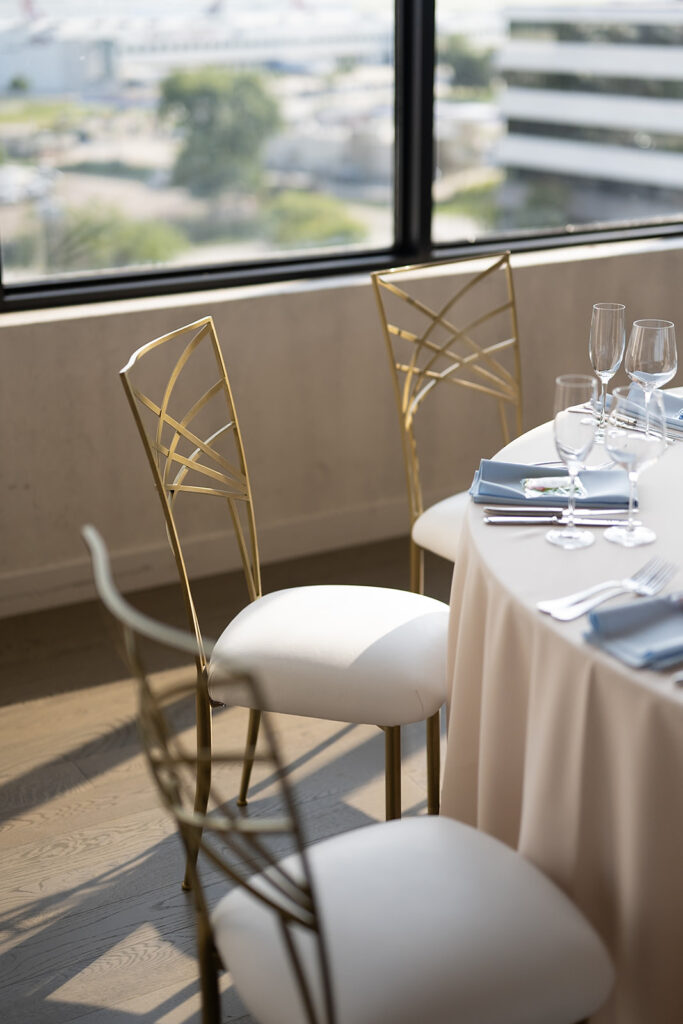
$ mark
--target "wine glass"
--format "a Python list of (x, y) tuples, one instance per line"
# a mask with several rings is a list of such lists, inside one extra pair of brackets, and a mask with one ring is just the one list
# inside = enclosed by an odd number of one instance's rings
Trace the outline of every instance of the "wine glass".
[(594, 408), (597, 398), (597, 386), (594, 378), (587, 375), (564, 375), (556, 378), (555, 393), (554, 439), (558, 455), (567, 468), (570, 481), (566, 526), (547, 531), (545, 539), (566, 549), (584, 548), (594, 542), (594, 536), (590, 531), (578, 529), (574, 522), (577, 476), (593, 444), (597, 420), (577, 414), (588, 403)]
[(632, 328), (626, 353), (625, 368), (629, 377), (644, 389), (645, 429), (649, 431), (649, 415), (650, 399), (656, 388), (661, 387), (673, 378), (677, 369), (677, 354), (674, 322), (658, 319), (643, 319), (634, 322)]
[(599, 420), (595, 436), (595, 443), (603, 443), (606, 420), (606, 385), (616, 372), (621, 364), (623, 358), (625, 345), (625, 305), (618, 303), (597, 303), (593, 305), (589, 345), (589, 353), (592, 367), (600, 382), (601, 391)]
[(650, 400), (649, 426), (646, 430), (633, 419), (633, 402), (645, 401), (644, 389), (635, 384), (637, 392), (634, 396), (634, 386), (614, 389), (605, 435), (605, 449), (613, 461), (627, 471), (629, 482), (629, 499), (628, 522), (624, 525), (607, 528), (604, 535), (608, 540), (629, 547), (651, 543), (656, 537), (654, 531), (644, 526), (635, 524), (634, 513), (638, 478), (643, 469), (653, 464), (666, 449), (666, 422), (662, 397), (660, 393), (651, 393)]

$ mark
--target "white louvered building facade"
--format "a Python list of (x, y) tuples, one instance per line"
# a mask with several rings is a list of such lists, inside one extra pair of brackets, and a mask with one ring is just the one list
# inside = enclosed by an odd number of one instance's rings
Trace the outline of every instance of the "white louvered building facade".
[(528, 199), (530, 191), (554, 188), (565, 192), (567, 214), (579, 221), (683, 214), (683, 3), (675, 0), (665, 3), (618, 3), (601, 6), (573, 4), (510, 7), (507, 11), (508, 36), (498, 56), (498, 68), (505, 85), (499, 103), (508, 129), (499, 142), (494, 159), (507, 170), (506, 204)]

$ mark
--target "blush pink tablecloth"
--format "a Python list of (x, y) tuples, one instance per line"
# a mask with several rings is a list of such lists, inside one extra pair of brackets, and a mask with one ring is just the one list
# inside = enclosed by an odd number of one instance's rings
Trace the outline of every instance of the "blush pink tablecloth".
[[(444, 770), (442, 812), (491, 833), (521, 851), (569, 894), (599, 930), (612, 953), (618, 980), (611, 1000), (594, 1018), (595, 1024), (683, 1024), (683, 689), (675, 688), (671, 674), (632, 670), (585, 643), (586, 619), (560, 624), (536, 611), (535, 601), (565, 594), (607, 578), (623, 578), (655, 554), (676, 560), (682, 568), (666, 590), (683, 589), (683, 442), (677, 444), (640, 479), (641, 517), (658, 532), (655, 544), (629, 551), (607, 542), (597, 528), (593, 547), (567, 553), (544, 540), (545, 527), (486, 526), (481, 507), (473, 504), (468, 512), (453, 577), (449, 659), (450, 687), (448, 742)], [(551, 428), (546, 424), (512, 443), (497, 456), (511, 461), (532, 462), (554, 458)], [(592, 461), (606, 459), (597, 448)]]

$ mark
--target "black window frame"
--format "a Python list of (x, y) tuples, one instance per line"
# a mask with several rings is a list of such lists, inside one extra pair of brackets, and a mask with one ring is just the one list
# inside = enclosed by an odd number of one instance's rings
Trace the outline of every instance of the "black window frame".
[(432, 237), (432, 187), (434, 151), (435, 0), (395, 0), (395, 87), (394, 244), (386, 249), (358, 250), (298, 258), (292, 256), (214, 266), (114, 272), (76, 278), (2, 285), (2, 249), (0, 240), (0, 313), (161, 295), (327, 276), (367, 273), (375, 269), (439, 260), (504, 249), (518, 252), (611, 241), (683, 235), (683, 216), (642, 221), (628, 221), (577, 228), (573, 225), (493, 235), (474, 241), (433, 242)]

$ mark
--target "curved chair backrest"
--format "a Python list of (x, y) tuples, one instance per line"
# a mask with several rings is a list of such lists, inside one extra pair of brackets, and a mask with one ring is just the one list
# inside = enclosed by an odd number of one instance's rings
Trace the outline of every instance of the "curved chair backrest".
[(229, 381), (212, 317), (208, 316), (149, 342), (134, 352), (120, 374), (152, 471), (163, 509), (169, 538), (176, 562), (188, 614), (196, 635), (200, 668), (206, 668), (206, 658), (181, 541), (178, 500), (181, 495), (202, 495), (225, 501), (238, 546), (250, 600), (261, 596), (260, 565), (252, 497), (242, 439)]
[[(91, 555), (98, 596), (121, 630), (125, 660), (138, 685), (140, 734), (147, 760), (165, 806), (173, 815), (186, 850), (196, 911), (202, 974), (208, 965), (202, 962), (202, 937), (211, 936), (209, 910), (201, 882), (197, 852), (202, 853), (230, 882), (243, 887), (276, 914), (283, 938), (282, 946), (299, 989), (303, 1020), (315, 1024), (335, 1024), (327, 957), (316, 908), (311, 877), (299, 820), (268, 715), (264, 715), (256, 762), (267, 766), (277, 792), (265, 816), (249, 817), (230, 804), (219, 789), (221, 779), (233, 777), (226, 766), (242, 764), (243, 752), (195, 748), (194, 735), (188, 746), (174, 730), (171, 721), (186, 700), (193, 704), (196, 694), (195, 680), (178, 682), (176, 673), (169, 684), (164, 672), (151, 676), (145, 668), (141, 639), (175, 650), (197, 656), (197, 642), (192, 634), (166, 625), (139, 612), (122, 597), (113, 580), (106, 546), (95, 528), (87, 525), (81, 530)], [(235, 666), (229, 675), (237, 706), (261, 707), (257, 682), (249, 672)], [(206, 814), (195, 810), (195, 783), (199, 761), (210, 758), (213, 780)], [(303, 928), (315, 937), (318, 978), (307, 976), (292, 929)], [(211, 1006), (203, 1019), (220, 1021), (216, 979), (201, 978), (204, 998), (209, 990)], [(281, 865), (284, 844), (288, 846), (288, 865)], [(210, 656), (213, 643), (204, 639), (204, 651)], [(251, 883), (257, 873), (258, 884)]]
[(497, 401), (504, 443), (508, 442), (522, 427), (521, 375), (516, 308), (509, 251), (491, 255), (390, 269), (372, 273), (372, 279), (391, 365), (400, 421), (412, 523), (424, 510), (414, 427), (416, 415), (427, 397), (439, 386), (448, 384), (478, 392)]

